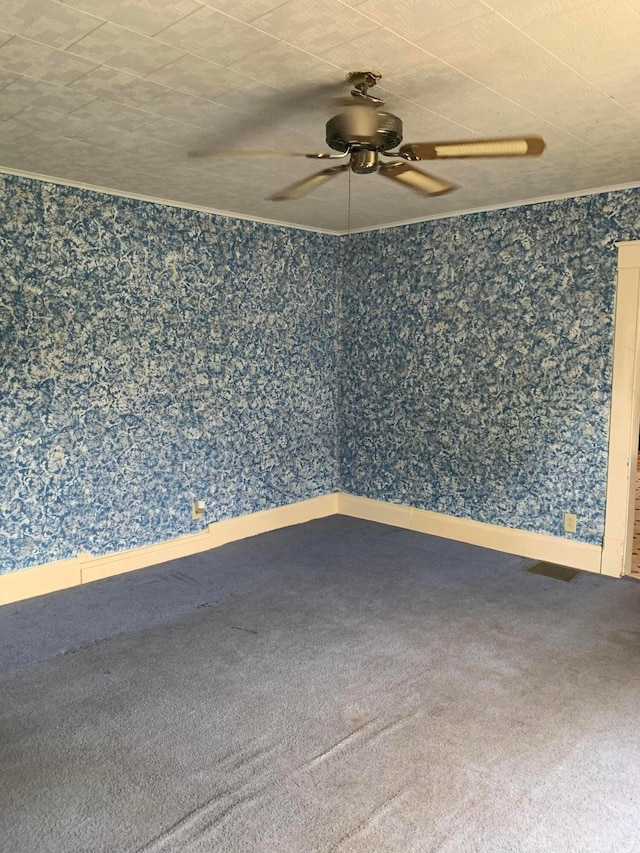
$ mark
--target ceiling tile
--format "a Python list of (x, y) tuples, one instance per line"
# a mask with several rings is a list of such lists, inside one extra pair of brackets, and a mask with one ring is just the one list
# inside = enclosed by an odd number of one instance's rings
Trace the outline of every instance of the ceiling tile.
[(128, 189), (129, 185), (135, 178), (138, 171), (121, 166), (116, 169), (112, 166), (107, 165), (97, 168), (90, 164), (76, 162), (73, 167), (73, 180), (86, 184), (91, 184), (102, 188), (131, 193)]
[(106, 124), (112, 127), (127, 131), (132, 131), (148, 123), (152, 120), (149, 114), (127, 106), (100, 98), (96, 98), (89, 103), (73, 111), (73, 117), (82, 119), (95, 124)]
[(265, 84), (248, 80), (239, 87), (220, 93), (209, 99), (219, 105), (224, 106), (234, 113), (255, 123), (255, 119), (268, 115), (267, 111), (273, 104), (273, 98), (277, 100), (280, 96), (284, 97), (288, 94)]
[[(225, 123), (225, 128), (236, 128), (236, 125), (247, 125), (252, 128), (258, 120), (262, 120), (266, 116), (270, 118), (269, 109), (276, 110), (279, 99), (288, 94), (263, 83), (249, 81), (236, 89), (222, 93), (210, 99), (219, 106), (228, 108), (224, 113), (230, 121), (234, 116), (237, 121)], [(238, 129), (232, 132), (242, 132)]]
[(519, 135), (536, 132), (536, 117), (524, 109), (497, 94), (490, 91), (472, 79), (461, 77), (450, 81), (447, 87), (435, 88), (420, 97), (420, 102), (434, 112), (458, 124), (469, 131), (461, 134), (462, 139), (477, 133), (487, 136)]
[(173, 146), (167, 145), (161, 149), (152, 144), (152, 146), (142, 147), (138, 148), (138, 154), (142, 165), (147, 169), (164, 175), (166, 181), (166, 176), (172, 172), (175, 167), (181, 163), (184, 157), (184, 151)]
[(91, 127), (91, 122), (66, 114), (50, 111), (36, 106), (28, 106), (15, 117), (17, 121), (30, 128), (45, 133), (50, 133), (56, 136), (65, 137), (77, 137)]
[[(81, 137), (82, 141), (88, 144), (112, 148), (115, 150), (120, 150), (131, 151), (135, 154), (143, 154), (145, 149), (142, 138), (131, 132), (124, 132), (114, 127), (110, 127), (106, 125), (94, 125), (84, 131)], [(158, 145), (166, 144), (157, 140)]]
[(367, 0), (356, 7), (358, 11), (412, 42), (416, 42), (428, 35), (455, 25), (463, 21), (484, 15), (489, 11), (487, 5), (479, 0)]
[(101, 125), (88, 129), (80, 138), (84, 142), (106, 147), (118, 157), (120, 152), (127, 152), (134, 155), (146, 169), (164, 171), (165, 175), (170, 175), (170, 171), (174, 166), (182, 164), (185, 160), (187, 154), (183, 149), (145, 135), (139, 132), (125, 132)]
[(425, 141), (437, 139), (447, 139), (458, 138), (469, 134), (468, 130), (451, 120), (438, 115), (426, 108), (397, 97), (392, 93), (379, 92), (381, 96), (385, 98), (385, 109), (399, 116), (403, 124), (404, 141)]
[(3, 145), (8, 145), (28, 135), (32, 131), (29, 127), (23, 123), (11, 118), (4, 120), (0, 120), (0, 138), (2, 141)]
[(202, 0), (205, 4), (242, 21), (251, 22), (261, 16), (288, 1), (286, 0)]
[(563, 130), (548, 122), (540, 120), (537, 130), (546, 142), (546, 148), (542, 155), (542, 162), (547, 162), (560, 168), (564, 169), (568, 163), (577, 162), (583, 157), (589, 159), (595, 155), (594, 147), (578, 138), (573, 134)]
[(30, 38), (54, 47), (65, 48), (102, 24), (100, 19), (72, 8), (68, 8), (53, 0), (3, 0), (2, 14), (3, 18), (3, 27), (19, 35)]
[[(273, 42), (268, 46), (230, 65), (229, 68), (275, 87), (286, 87), (289, 93), (292, 87), (297, 87), (304, 81), (304, 97), (308, 97), (309, 88), (314, 84), (335, 83), (337, 90), (344, 79), (344, 74), (330, 62), (326, 62), (283, 42)], [(348, 91), (345, 82), (345, 92)], [(295, 97), (295, 90), (291, 94)]]
[(640, 166), (638, 162), (633, 163), (616, 161), (615, 165), (609, 162), (600, 167), (586, 168), (582, 170), (579, 175), (568, 174), (566, 180), (568, 187), (564, 192), (572, 190), (582, 192), (590, 190), (604, 189), (619, 184), (637, 183), (637, 177)]
[(153, 118), (147, 114), (149, 120), (144, 129), (145, 134), (150, 135), (162, 141), (191, 150), (204, 148), (208, 141), (208, 131), (204, 128), (167, 118)]
[(433, 94), (437, 95), (446, 91), (460, 81), (465, 80), (467, 76), (434, 56), (425, 55), (424, 62), (420, 65), (407, 70), (401, 73), (390, 73), (385, 75), (381, 85), (381, 90), (385, 90), (401, 97), (419, 104), (426, 100)]
[(128, 0), (124, 3), (119, 0), (63, 0), (67, 6), (74, 7), (131, 30), (147, 35), (152, 35), (171, 25), (199, 8), (201, 4), (195, 0)]
[(264, 123), (260, 125), (263, 129), (270, 126), (274, 131), (280, 128), (288, 132), (295, 132), (303, 135), (312, 140), (312, 151), (329, 151), (326, 142), (326, 123), (340, 108), (326, 106), (322, 108), (314, 106), (313, 107), (290, 110), (283, 110), (280, 114), (276, 114), (277, 120), (269, 125)]
[[(241, 140), (236, 141), (228, 137), (225, 149), (248, 151), (268, 151), (306, 153), (311, 153), (328, 150), (322, 138), (311, 136), (283, 126), (260, 126)], [(250, 159), (243, 159), (244, 163), (250, 164), (262, 169), (268, 168), (277, 171), (282, 166), (286, 164), (288, 168), (294, 168), (298, 165), (319, 165), (315, 161), (304, 158), (286, 159), (257, 157), (254, 162)], [(220, 146), (216, 145), (215, 150)]]
[(237, 89), (247, 83), (247, 78), (224, 67), (198, 57), (186, 54), (178, 59), (148, 76), (149, 79), (162, 84), (168, 87), (199, 96), (211, 99), (218, 95)]
[(291, 0), (254, 21), (254, 25), (280, 39), (315, 54), (325, 51), (376, 28), (376, 23), (363, 16), (357, 11), (344, 5), (336, 0), (325, 0), (319, 3), (314, 0)]
[(516, 27), (497, 14), (490, 13), (479, 17), (466, 21), (419, 40), (420, 45), (433, 56), (478, 79), (491, 73), (496, 77), (495, 67), (499, 69), (505, 59), (520, 59), (520, 66), (534, 72), (541, 59), (545, 59), (545, 52)]
[(165, 175), (154, 174), (154, 178), (158, 184), (156, 188), (156, 195), (158, 189), (165, 194), (169, 192), (175, 198), (185, 198), (186, 193), (190, 196), (199, 191), (211, 192), (213, 188), (224, 188), (228, 189), (233, 182), (228, 177), (212, 170), (207, 176), (196, 174), (189, 170), (177, 166), (171, 170), (171, 175)]
[(33, 106), (61, 113), (70, 113), (93, 100), (93, 96), (68, 90), (69, 88), (26, 77), (19, 77), (0, 91), (0, 101), (4, 98), (12, 98), (23, 107)]
[[(78, 161), (88, 166), (95, 166), (101, 176), (105, 177), (111, 174), (113, 180), (132, 175), (145, 173), (145, 163), (143, 158), (138, 156), (138, 152), (132, 153), (119, 149), (116, 155), (108, 146), (86, 143), (85, 149), (77, 155)], [(103, 186), (112, 186), (116, 188), (121, 184), (112, 184), (108, 182)], [(130, 187), (130, 192), (135, 190)]]
[(9, 170), (14, 169), (38, 175), (58, 177), (56, 163), (50, 164), (48, 169), (41, 152), (32, 150), (26, 143), (32, 142), (32, 136), (22, 138), (15, 142), (3, 144), (2, 161), (4, 168)]
[(421, 66), (399, 75), (394, 75), (393, 79), (385, 81), (393, 93), (401, 93), (403, 97), (443, 118), (454, 122), (469, 132), (473, 132), (473, 127), (467, 119), (467, 110), (463, 103), (475, 96), (476, 102), (484, 96), (485, 89), (462, 73), (436, 59), (433, 59)]
[(69, 89), (105, 98), (129, 106), (136, 107), (163, 96), (168, 90), (164, 87), (154, 82), (136, 77), (123, 71), (111, 68), (102, 65), (80, 79), (70, 84)]
[(579, 87), (588, 92), (590, 88), (567, 66), (530, 39), (524, 33), (496, 14), (491, 14), (461, 24), (421, 40), (421, 45), (434, 56), (449, 63), (462, 73), (535, 113), (541, 101), (546, 102), (549, 98), (550, 86), (554, 91), (558, 106), (563, 102), (562, 91)]
[(20, 77), (20, 75), (16, 73), (7, 71), (3, 69), (0, 69), (0, 90), (8, 85), (13, 82), (17, 81)]
[(98, 29), (83, 38), (69, 48), (68, 52), (135, 75), (145, 76), (173, 61), (182, 55), (181, 51), (160, 43), (148, 37), (130, 31), (111, 23), (105, 23)]
[(25, 107), (25, 101), (20, 93), (9, 91), (9, 87), (0, 90), (0, 120), (5, 121), (20, 113)]
[(640, 16), (616, 0), (605, 0), (539, 19), (526, 25), (526, 32), (540, 44), (605, 92), (610, 97), (622, 104), (637, 102), (640, 83)]
[(322, 53), (323, 58), (347, 70), (369, 69), (381, 72), (385, 83), (388, 76), (391, 81), (394, 75), (423, 64), (428, 58), (424, 50), (410, 43), (404, 38), (395, 34), (384, 28), (378, 28)]
[(519, 26), (523, 27), (537, 20), (547, 18), (552, 15), (587, 5), (594, 0), (543, 0), (539, 2), (531, 2), (531, 0), (486, 0), (487, 5), (504, 16), (510, 21)]
[(636, 118), (640, 117), (640, 87), (636, 92), (636, 99), (634, 102), (628, 101), (630, 102), (624, 104), (625, 109)]
[[(189, 150), (220, 152), (220, 156), (206, 156), (189, 159), (189, 168), (198, 170), (205, 174), (212, 170), (223, 171), (231, 177), (235, 174), (246, 175), (253, 173), (259, 174), (261, 180), (266, 178), (267, 174), (275, 180), (284, 182), (299, 173), (301, 177), (320, 167), (318, 162), (301, 157), (261, 157), (260, 152), (269, 151), (310, 153), (325, 146), (320, 146), (306, 135), (280, 129), (259, 134), (244, 144), (240, 144), (232, 138), (213, 141), (204, 130), (200, 128), (199, 139), (194, 136), (188, 142)], [(224, 152), (247, 152), (247, 156), (224, 156)], [(180, 140), (180, 135), (176, 134), (176, 139)], [(153, 128), (146, 128), (150, 133)]]
[(640, 137), (640, 117), (621, 112), (617, 118), (610, 121), (595, 124), (585, 121), (582, 136), (588, 144), (608, 150), (610, 156), (616, 156), (623, 148), (639, 150), (638, 141)]
[[(606, 96), (576, 74), (568, 72), (555, 79), (546, 79), (542, 85), (529, 80), (526, 89), (522, 83), (519, 99), (526, 103), (532, 112), (563, 129), (584, 138), (584, 134), (588, 135), (592, 127), (604, 124), (614, 124), (625, 118), (631, 118), (630, 114), (612, 99)], [(593, 116), (599, 116), (596, 121)]]
[[(336, 111), (322, 86), (311, 85), (281, 90), (257, 83), (215, 97), (215, 103), (228, 107), (223, 120), (212, 121), (209, 125), (211, 137), (210, 141), (211, 147), (250, 147), (256, 136), (265, 132), (290, 129), (295, 132), (310, 133), (315, 141), (314, 148), (324, 148), (324, 129), (327, 119)], [(329, 91), (333, 91), (332, 86), (328, 86)]]
[(273, 40), (270, 36), (245, 23), (237, 21), (213, 9), (204, 6), (186, 18), (164, 30), (156, 36), (156, 40), (162, 41), (221, 65), (228, 65), (238, 60), (272, 44)]
[(62, 168), (65, 163), (73, 163), (74, 157), (81, 156), (89, 151), (88, 144), (77, 138), (65, 138), (37, 131), (32, 133), (28, 137), (21, 139), (17, 145), (16, 151), (22, 151), (36, 155), (38, 159), (35, 163), (31, 161), (32, 169), (26, 169), (42, 174), (50, 174), (55, 177), (58, 173), (50, 169)]
[[(283, 157), (270, 160), (263, 160), (256, 164), (259, 169), (264, 181), (268, 182), (271, 191), (278, 189), (279, 185), (284, 185), (334, 165), (339, 165), (342, 161), (336, 161), (332, 163), (321, 163), (303, 158), (295, 158)], [(312, 144), (307, 140), (293, 146), (302, 150), (312, 150)]]
[(195, 96), (171, 90), (166, 90), (161, 96), (150, 101), (142, 107), (145, 111), (200, 127), (210, 128), (212, 132), (215, 128), (226, 126), (226, 122), (232, 121), (238, 113), (226, 107)]
[(96, 63), (69, 54), (63, 51), (53, 48), (16, 36), (0, 46), (0, 66), (11, 71), (31, 77), (65, 85), (86, 74), (96, 68)]

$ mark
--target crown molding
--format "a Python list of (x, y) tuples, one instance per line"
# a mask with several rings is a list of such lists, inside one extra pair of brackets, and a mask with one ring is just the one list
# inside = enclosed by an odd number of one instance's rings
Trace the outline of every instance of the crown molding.
[(99, 193), (163, 206), (196, 211), (216, 216), (258, 223), (283, 228), (341, 237), (384, 230), (443, 219), (449, 219), (491, 211), (515, 208), (548, 202), (640, 188), (640, 181), (526, 199), (520, 201), (498, 204), (442, 213), (361, 228), (352, 228), (348, 230), (331, 230), (249, 215), (167, 199), (142, 195), (86, 183), (67, 180), (46, 175), (13, 169), (0, 165), (0, 173)]
[(514, 202), (484, 206), (405, 220), (380, 225), (361, 228), (353, 228), (348, 231), (334, 232), (340, 236), (346, 236), (350, 234), (365, 233), (427, 222), (442, 219), (453, 218), (496, 210), (515, 208), (548, 202), (632, 189), (640, 188), (640, 181), (630, 183), (593, 188), (583, 190), (532, 198)]

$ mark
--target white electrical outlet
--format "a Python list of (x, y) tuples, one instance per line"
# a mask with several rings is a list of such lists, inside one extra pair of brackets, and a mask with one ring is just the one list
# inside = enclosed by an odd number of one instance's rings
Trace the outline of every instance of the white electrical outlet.
[(564, 528), (565, 532), (570, 533), (576, 533), (577, 527), (577, 517), (575, 514), (564, 512)]
[(206, 504), (204, 500), (194, 500), (192, 503), (192, 519), (199, 519), (203, 516)]

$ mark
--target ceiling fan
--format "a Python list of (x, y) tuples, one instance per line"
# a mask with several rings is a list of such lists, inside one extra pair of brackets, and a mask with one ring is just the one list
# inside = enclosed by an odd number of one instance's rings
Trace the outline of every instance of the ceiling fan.
[[(331, 118), (326, 125), (326, 144), (337, 153), (308, 153), (273, 151), (243, 151), (199, 150), (188, 153), (190, 157), (265, 157), (292, 156), (312, 159), (337, 160), (348, 158), (348, 162), (326, 168), (307, 177), (272, 195), (270, 200), (287, 200), (299, 198), (349, 169), (358, 174), (377, 173), (428, 197), (441, 195), (456, 189), (456, 185), (428, 173), (410, 163), (415, 161), (466, 158), (537, 156), (545, 150), (544, 140), (537, 136), (479, 139), (460, 141), (402, 143), (403, 124), (400, 118), (393, 114), (381, 111), (384, 101), (370, 94), (369, 90), (379, 82), (381, 75), (373, 71), (350, 72), (346, 77), (352, 84), (351, 99), (338, 102), (347, 109)], [(390, 150), (400, 145), (397, 151)]]

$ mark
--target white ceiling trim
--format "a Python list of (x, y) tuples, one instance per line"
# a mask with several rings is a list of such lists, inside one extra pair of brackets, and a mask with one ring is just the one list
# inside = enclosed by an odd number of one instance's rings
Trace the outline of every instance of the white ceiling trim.
[(82, 182), (71, 181), (37, 173), (7, 168), (0, 164), (0, 174), (4, 174), (27, 178), (62, 186), (86, 190), (112, 196), (132, 199), (144, 202), (176, 208), (191, 210), (228, 218), (236, 219), (276, 226), (285, 228), (340, 236), (343, 232), (291, 223), (273, 219), (247, 215), (208, 207), (118, 190)]
[(640, 188), (640, 182), (635, 182), (601, 187), (528, 199), (520, 201), (479, 207), (453, 212), (442, 213), (385, 224), (371, 227), (355, 228), (349, 231), (333, 232), (342, 236), (347, 234), (364, 233), (371, 231), (379, 231), (397, 227), (441, 219), (451, 219), (463, 216), (496, 210), (508, 209), (554, 201), (632, 189)]
[(37, 180), (57, 185), (87, 190), (117, 197), (128, 198), (144, 202), (176, 208), (191, 210), (228, 218), (253, 222), (291, 229), (338, 236), (383, 230), (442, 219), (450, 219), (489, 211), (507, 209), (605, 193), (640, 188), (640, 181), (636, 182), (592, 188), (586, 190), (527, 199), (520, 201), (473, 208), (460, 211), (443, 213), (373, 226), (343, 230), (332, 230), (295, 224), (268, 218), (251, 216), (219, 209), (121, 191), (86, 183), (70, 181), (54, 177), (20, 170), (10, 169), (0, 165), (0, 173)]

